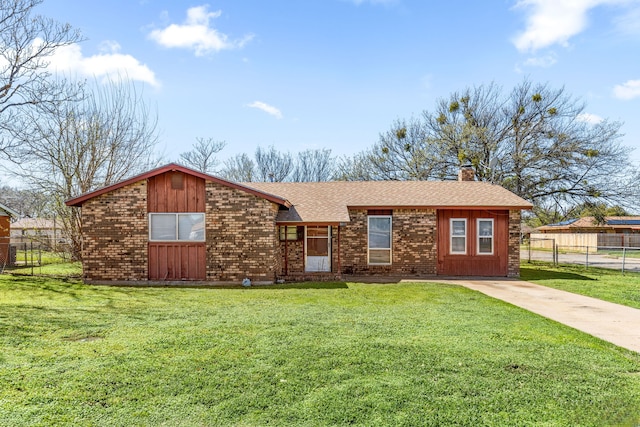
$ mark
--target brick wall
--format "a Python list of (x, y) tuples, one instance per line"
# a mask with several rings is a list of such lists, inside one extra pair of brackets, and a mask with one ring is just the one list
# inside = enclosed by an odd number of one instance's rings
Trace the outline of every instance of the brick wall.
[(435, 275), (437, 259), (436, 238), (436, 210), (404, 209), (393, 210), (392, 221), (392, 265), (385, 266), (369, 265), (367, 257), (368, 231), (367, 216), (367, 210), (359, 209), (349, 209), (351, 221), (341, 229), (341, 255), (342, 273), (352, 274), (425, 275)]
[[(280, 241), (279, 243), (282, 262), (278, 275), (283, 277), (296, 275), (304, 272), (304, 238), (294, 241)], [(285, 266), (285, 258), (286, 260), (286, 269)]]
[(520, 248), (521, 226), (521, 210), (509, 210), (509, 234), (508, 257), (508, 277), (519, 277), (520, 273)]
[(138, 182), (88, 200), (82, 207), (82, 223), (83, 245), (82, 250), (84, 279), (88, 281), (106, 281), (110, 280), (125, 281), (134, 281), (147, 280), (147, 243), (148, 239), (147, 216), (147, 189), (146, 180)]
[(246, 277), (254, 281), (274, 281), (281, 267), (281, 261), (276, 224), (278, 205), (247, 193), (212, 182), (206, 182), (206, 223), (207, 269), (206, 276), (208, 281), (223, 281), (240, 282)]

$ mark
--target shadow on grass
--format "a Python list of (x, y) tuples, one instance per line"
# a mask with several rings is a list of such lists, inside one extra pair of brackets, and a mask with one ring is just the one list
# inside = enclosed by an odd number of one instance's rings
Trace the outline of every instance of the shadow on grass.
[(520, 276), (521, 280), (570, 280), (593, 281), (596, 279), (576, 273), (567, 271), (560, 271), (545, 269), (537, 267), (521, 267)]
[[(271, 289), (348, 289), (348, 285), (344, 282), (300, 282), (296, 283), (284, 284), (269, 285), (268, 288)], [(259, 289), (262, 287), (251, 287), (254, 289)]]

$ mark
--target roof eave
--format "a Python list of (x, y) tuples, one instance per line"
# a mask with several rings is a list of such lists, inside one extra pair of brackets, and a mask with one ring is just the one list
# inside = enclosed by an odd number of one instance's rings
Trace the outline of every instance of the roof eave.
[(2, 204), (0, 204), (0, 210), (6, 212), (11, 217), (19, 217), (19, 213), (8, 207)]
[(259, 190), (194, 170), (174, 163), (171, 163), (160, 167), (104, 187), (81, 195), (65, 201), (66, 206), (80, 207), (87, 201), (91, 199), (123, 187), (167, 172), (177, 171), (201, 178), (207, 181), (211, 181), (225, 186), (243, 191), (289, 208), (292, 204), (287, 200), (278, 196), (263, 192)]

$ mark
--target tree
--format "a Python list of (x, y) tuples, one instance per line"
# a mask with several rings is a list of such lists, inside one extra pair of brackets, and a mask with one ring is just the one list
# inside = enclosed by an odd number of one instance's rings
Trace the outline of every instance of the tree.
[(461, 165), (469, 161), (474, 168), (478, 180), (498, 183), (537, 205), (560, 205), (568, 207), (587, 201), (597, 200), (620, 203), (639, 193), (631, 177), (637, 175), (629, 161), (629, 149), (620, 144), (620, 123), (606, 120), (593, 124), (585, 121), (585, 105), (564, 93), (564, 89), (553, 89), (544, 84), (535, 85), (525, 80), (506, 95), (494, 84), (481, 86), (454, 93), (447, 98), (439, 100), (434, 111), (425, 111), (420, 120), (398, 121), (379, 140), (373, 148), (356, 156), (358, 170), (370, 168), (375, 179), (454, 179)]
[(214, 173), (218, 162), (215, 155), (222, 150), (226, 145), (226, 141), (217, 141), (212, 138), (203, 138), (199, 137), (191, 150), (180, 154), (180, 163), (204, 173)]
[(328, 181), (332, 178), (334, 167), (333, 168), (334, 160), (331, 156), (331, 149), (318, 149), (314, 150), (310, 149), (298, 153), (291, 179), (295, 182), (319, 182)]
[(221, 172), (221, 176), (231, 181), (240, 182), (251, 182), (255, 181), (255, 163), (251, 160), (247, 154), (243, 153), (244, 154), (239, 154), (225, 161), (224, 166)]
[(255, 162), (257, 178), (259, 182), (279, 182), (287, 180), (293, 169), (293, 160), (290, 153), (281, 153), (272, 146), (268, 150), (264, 150), (260, 147), (257, 148), (255, 154)]
[(61, 24), (41, 16), (33, 16), (33, 9), (43, 0), (2, 0), (0, 4), (0, 154), (9, 157), (19, 141), (13, 138), (15, 132), (20, 130), (14, 127), (22, 110), (36, 107), (51, 108), (63, 101), (76, 98), (77, 92), (69, 90), (69, 85), (53, 80), (47, 68), (49, 58), (58, 48), (78, 42), (81, 38), (79, 32), (67, 24)]
[(156, 117), (148, 108), (132, 83), (126, 81), (112, 82), (101, 87), (97, 82), (93, 90), (86, 89), (81, 102), (62, 102), (54, 105), (40, 106), (21, 117), (20, 126), (22, 130), (19, 134), (20, 150), (16, 152), (18, 162), (12, 171), (32, 187), (48, 195), (52, 201), (52, 210), (61, 220), (65, 233), (72, 243), (74, 256), (79, 259), (81, 244), (81, 218), (77, 209), (70, 209), (64, 204), (65, 200), (103, 186), (112, 184), (156, 165), (157, 161), (154, 156), (154, 149), (157, 143)]
[(41, 217), (45, 218), (53, 215), (50, 208), (49, 198), (44, 194), (36, 190), (26, 189), (21, 189), (3, 185), (0, 189), (0, 193), (2, 196), (2, 203), (6, 205), (19, 214), (20, 217), (36, 218)]

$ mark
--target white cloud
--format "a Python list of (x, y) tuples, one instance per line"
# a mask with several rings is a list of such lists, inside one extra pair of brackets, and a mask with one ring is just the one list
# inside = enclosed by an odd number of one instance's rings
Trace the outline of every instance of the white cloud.
[(255, 101), (250, 104), (247, 104), (248, 107), (255, 108), (259, 109), (277, 118), (277, 119), (281, 119), (284, 117), (279, 109), (275, 107), (260, 101)]
[(518, 0), (514, 8), (525, 9), (528, 15), (526, 29), (512, 40), (518, 51), (535, 51), (556, 44), (567, 46), (570, 38), (584, 30), (588, 24), (587, 14), (589, 10), (597, 6), (608, 4), (624, 3), (624, 0)]
[(221, 15), (222, 11), (208, 12), (208, 5), (194, 7), (187, 9), (187, 17), (183, 24), (171, 24), (163, 29), (155, 29), (149, 33), (149, 38), (153, 40), (164, 47), (171, 48), (181, 48), (195, 51), (196, 56), (203, 56), (213, 52), (244, 47), (243, 46), (254, 37), (250, 34), (240, 40), (230, 41), (227, 35), (219, 32), (210, 26), (210, 20), (217, 18)]
[(113, 41), (104, 41), (101, 46), (101, 53), (86, 57), (83, 54), (79, 44), (74, 44), (58, 48), (50, 58), (50, 68), (56, 72), (77, 74), (88, 77), (110, 77), (125, 76), (131, 80), (144, 82), (156, 87), (161, 86), (154, 72), (147, 66), (131, 55), (119, 53), (120, 45)]
[(640, 80), (630, 80), (620, 85), (616, 85), (613, 90), (615, 97), (619, 99), (625, 100), (629, 100), (640, 97)]
[(536, 67), (547, 68), (553, 66), (557, 62), (557, 58), (555, 54), (549, 54), (549, 55), (538, 57), (531, 57), (526, 60), (523, 65), (531, 67)]
[(603, 120), (603, 118), (597, 115), (589, 113), (581, 113), (583, 114), (579, 114), (576, 118), (578, 121), (594, 125), (601, 123)]

